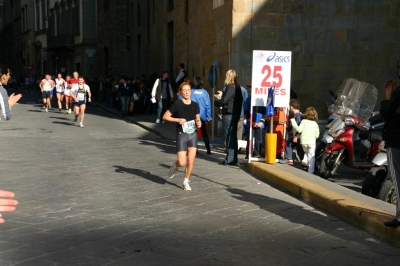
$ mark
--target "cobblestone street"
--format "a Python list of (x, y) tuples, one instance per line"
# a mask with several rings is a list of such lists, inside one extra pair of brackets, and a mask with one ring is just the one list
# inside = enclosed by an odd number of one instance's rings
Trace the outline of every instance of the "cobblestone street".
[(209, 157), (202, 147), (196, 160), (191, 182), (192, 192), (184, 191), (180, 188), (184, 169), (180, 169), (173, 179), (166, 178), (169, 168), (176, 156), (174, 142), (160, 138), (155, 134), (93, 106), (88, 108), (83, 129), (72, 122), (73, 114), (64, 114), (53, 109), (48, 113), (44, 113), (40, 105), (31, 103), (25, 97), (13, 109), (13, 119), (0, 124), (0, 134), (2, 151), (0, 189), (14, 191), (19, 204), (15, 213), (3, 213), (6, 223), (0, 226), (0, 265), (256, 265), (396, 265), (400, 259), (400, 250), (337, 218), (273, 188), (257, 179), (242, 169), (218, 165), (224, 155), (215, 152)]

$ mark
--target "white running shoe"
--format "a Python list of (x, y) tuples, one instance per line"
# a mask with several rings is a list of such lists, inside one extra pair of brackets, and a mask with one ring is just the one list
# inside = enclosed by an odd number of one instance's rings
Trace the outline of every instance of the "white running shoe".
[(175, 175), (177, 169), (176, 164), (176, 162), (174, 162), (171, 166), (169, 170), (168, 178), (169, 176), (169, 178), (173, 178)]
[(48, 109), (46, 108), (45, 107), (45, 112), (48, 113)]
[(159, 124), (160, 123), (160, 119), (156, 119), (156, 123)]
[(68, 113), (71, 114), (71, 109), (70, 110), (69, 108)]
[(66, 114), (70, 113), (68, 112), (70, 111), (66, 110)]
[(184, 183), (186, 182), (182, 183), (182, 186), (183, 190), (187, 191), (191, 191), (191, 187), (190, 187), (189, 183)]
[(80, 127), (83, 128), (84, 128), (83, 122), (80, 122)]

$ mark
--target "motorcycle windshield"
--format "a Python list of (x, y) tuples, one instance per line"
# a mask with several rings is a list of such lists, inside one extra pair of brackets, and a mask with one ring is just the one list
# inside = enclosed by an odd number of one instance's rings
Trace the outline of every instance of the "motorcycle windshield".
[(374, 110), (378, 95), (378, 90), (372, 85), (366, 82), (355, 80), (357, 79), (349, 78), (344, 80), (337, 92), (337, 96), (338, 96), (334, 113), (337, 116), (343, 117), (346, 116), (354, 116), (358, 118), (361, 123), (366, 124), (368, 123), (368, 120), (371, 116)]

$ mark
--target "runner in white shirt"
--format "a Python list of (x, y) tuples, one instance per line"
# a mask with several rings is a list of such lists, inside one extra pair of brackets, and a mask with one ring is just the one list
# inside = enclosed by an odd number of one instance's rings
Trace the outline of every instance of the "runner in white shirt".
[(62, 103), (64, 96), (64, 90), (66, 82), (62, 77), (62, 75), (60, 72), (55, 80), (56, 86), (56, 93), (58, 104), (59, 111), (63, 110), (62, 109)]
[(88, 102), (91, 102), (91, 94), (89, 86), (85, 84), (84, 78), (80, 76), (78, 79), (78, 83), (77, 86), (73, 86), (71, 89), (70, 94), (74, 101), (74, 111), (75, 117), (74, 122), (76, 122), (78, 118), (79, 114), (80, 116), (80, 127), (82, 128), (84, 127), (83, 123), (86, 106), (86, 92), (88, 96)]
[(64, 95), (65, 100), (66, 114), (71, 113), (72, 97), (71, 99), (70, 92), (71, 88), (68, 85), (68, 81), (69, 81), (71, 77), (68, 75), (67, 75), (65, 80)]
[(43, 102), (45, 106), (45, 112), (48, 113), (48, 109), (50, 104), (50, 92), (55, 86), (55, 84), (53, 80), (51, 80), (51, 76), (48, 74), (46, 74), (45, 77), (46, 78), (42, 80), (40, 84), (41, 92), (42, 92)]

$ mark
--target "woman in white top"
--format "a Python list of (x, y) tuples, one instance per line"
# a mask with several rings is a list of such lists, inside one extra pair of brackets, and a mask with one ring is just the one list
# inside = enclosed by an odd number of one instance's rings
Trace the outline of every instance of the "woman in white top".
[(71, 99), (70, 92), (71, 88), (68, 85), (68, 81), (69, 81), (71, 77), (68, 75), (67, 74), (65, 81), (64, 94), (66, 110), (66, 114), (71, 113), (72, 97)]
[(63, 110), (62, 109), (62, 103), (64, 96), (65, 81), (62, 77), (62, 75), (60, 72), (55, 80), (56, 86), (56, 93), (58, 104), (59, 111)]

